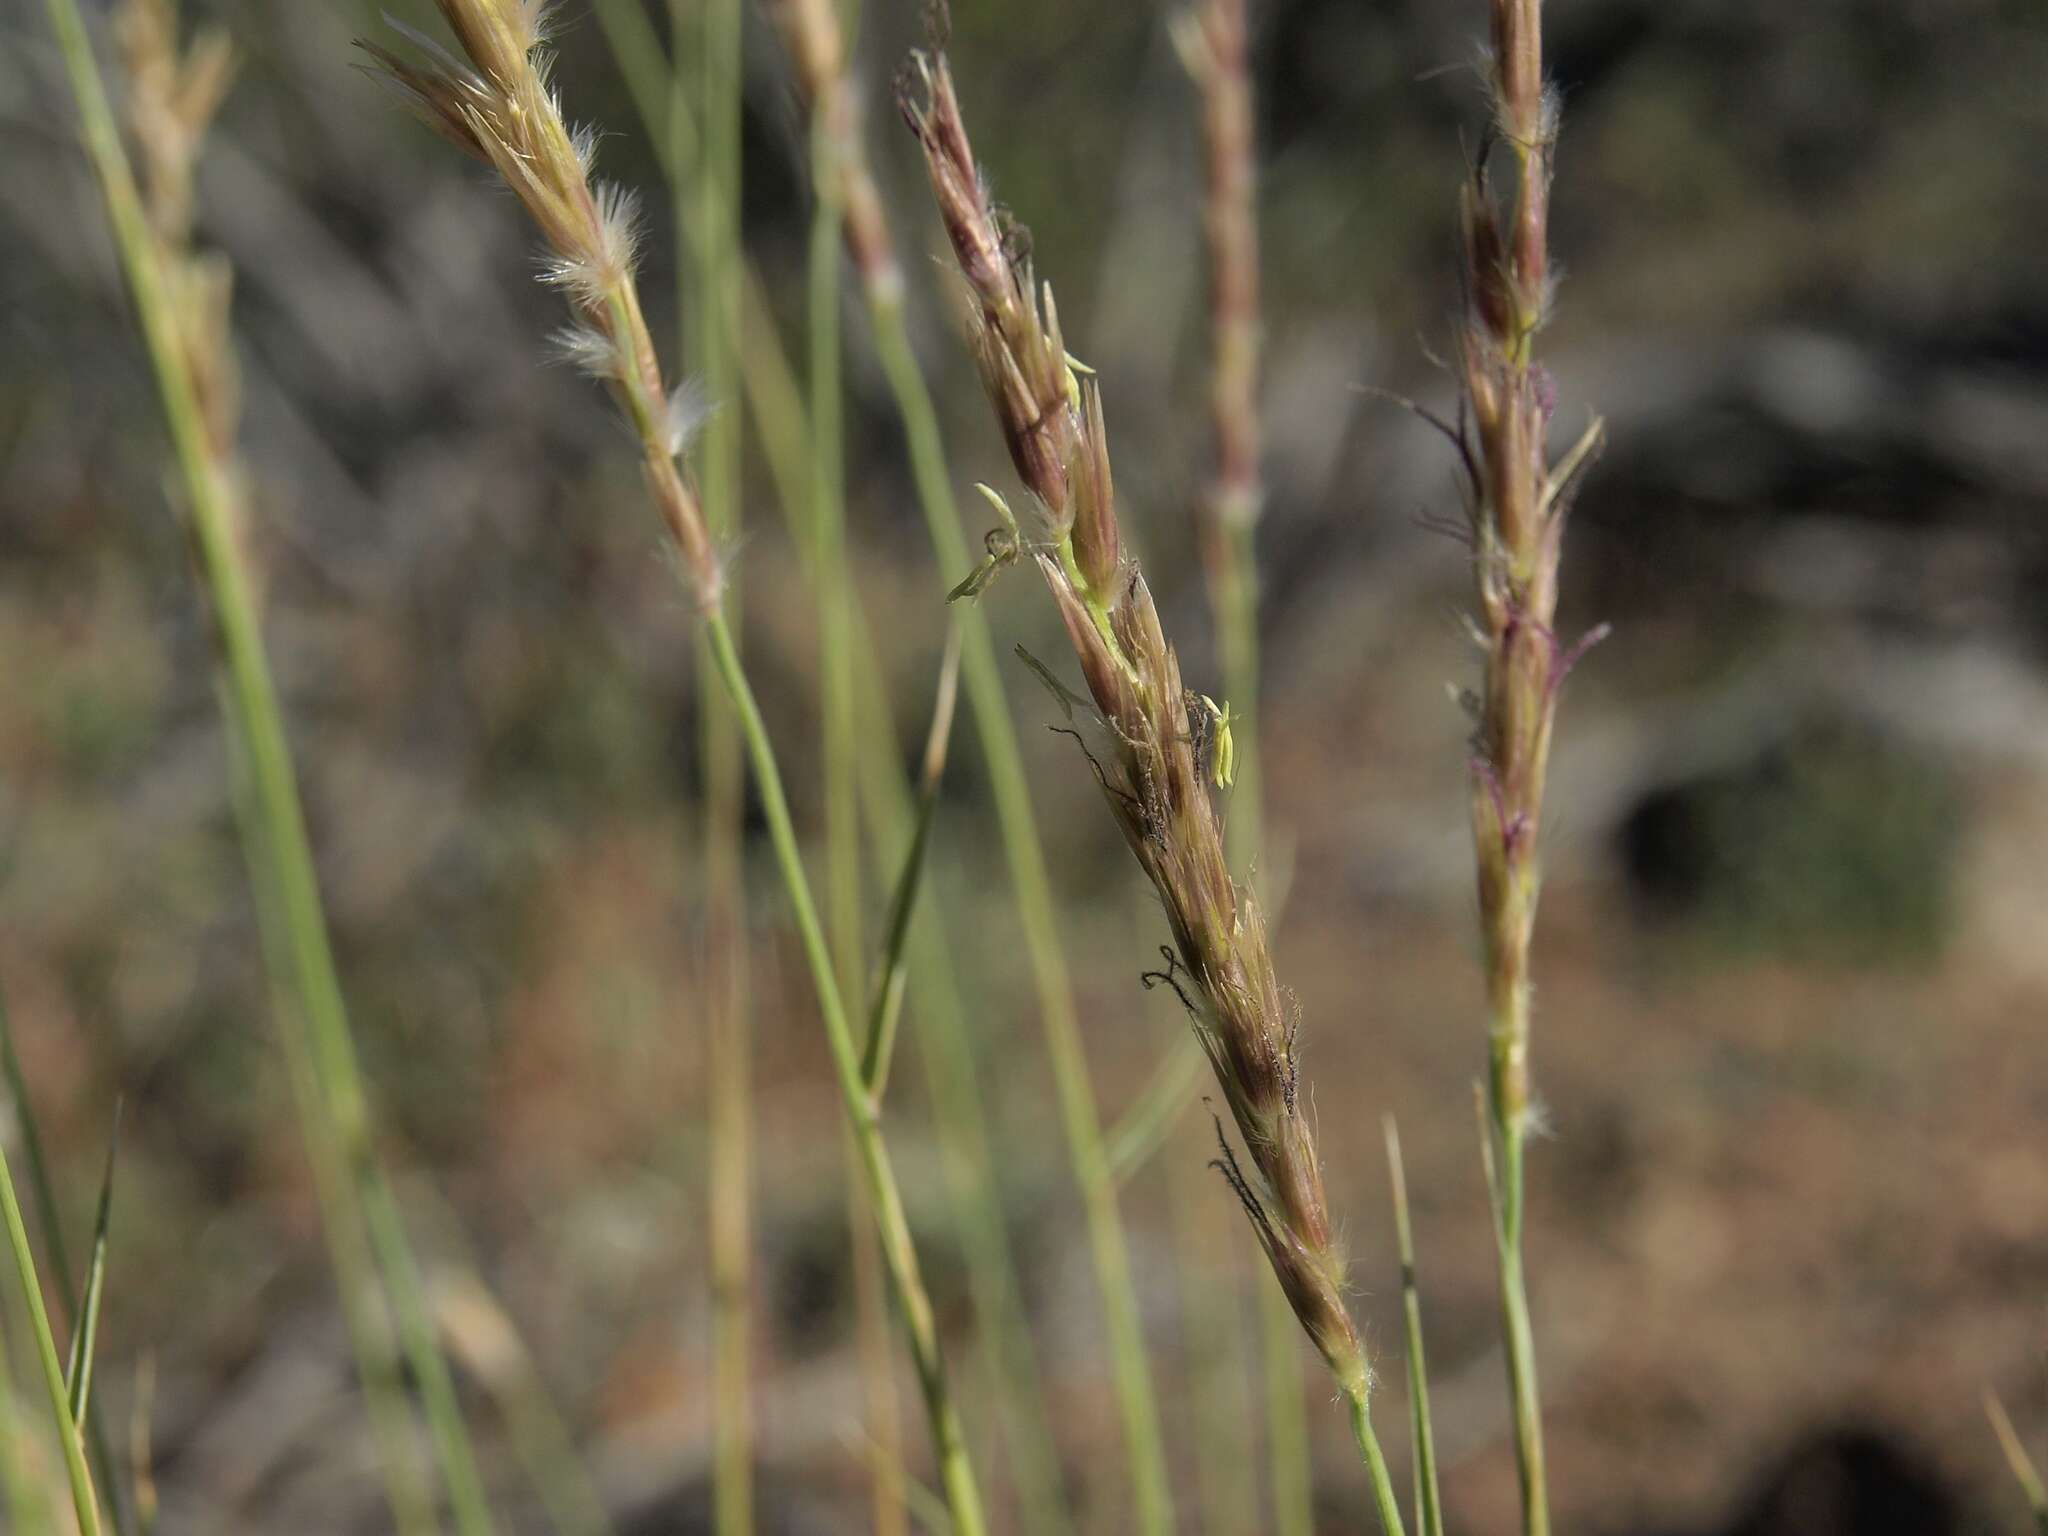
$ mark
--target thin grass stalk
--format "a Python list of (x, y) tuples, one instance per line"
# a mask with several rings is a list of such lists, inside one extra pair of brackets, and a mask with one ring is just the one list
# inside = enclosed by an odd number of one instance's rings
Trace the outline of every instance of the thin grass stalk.
[(1200, 95), (1210, 360), (1208, 403), (1215, 462), (1210, 484), (1199, 502), (1196, 532), (1217, 630), (1224, 683), (1237, 729), (1227, 850), (1241, 880), (1258, 882), (1264, 830), (1258, 720), (1260, 673), (1255, 532), (1263, 507), (1259, 378), (1262, 333), (1255, 127), (1246, 0), (1201, 0), (1174, 23), (1174, 43)]
[(685, 468), (698, 417), (690, 393), (667, 393), (634, 282), (634, 232), (630, 200), (591, 177), (595, 138), (569, 131), (547, 83), (537, 8), (521, 0), (440, 0), (440, 7), (470, 62), (466, 65), (427, 38), (414, 38), (423, 56), (407, 60), (371, 42), (362, 45), (429, 123), (458, 146), (489, 163), (528, 208), (553, 255), (547, 274), (568, 296), (575, 324), (561, 342), (564, 351), (609, 386), (638, 443), (651, 501), (672, 542), (682, 578), (700, 613), (703, 647), (734, 710), (818, 1003), (837, 1082), (860, 1155), (879, 1236), (927, 1409), (941, 1485), (957, 1533), (982, 1536), (986, 1521), (938, 1346), (936, 1326), (878, 1115), (861, 1077), (860, 1057), (803, 861), (776, 756), (743, 668), (724, 604), (725, 581), (700, 496)]
[(1399, 1534), (1403, 1531), (1402, 1519), (1390, 1472), (1371, 1422), (1367, 1397), (1362, 1393), (1346, 1393), (1347, 1407), (1355, 1441), (1367, 1470), (1379, 1524), (1383, 1532)]
[(891, 898), (884, 942), (873, 988), (866, 1044), (863, 1053), (863, 1074), (869, 1090), (878, 1100), (884, 1096), (910, 970), (909, 940), (921, 893), (957, 706), (960, 652), (958, 628), (949, 628), (921, 761), (913, 830)]
[[(813, 125), (810, 157), (814, 203), (807, 253), (807, 318), (810, 388), (812, 540), (819, 601), (819, 677), (828, 913), (842, 991), (849, 999), (864, 995), (859, 799), (853, 662), (855, 588), (846, 545), (838, 231), (841, 190), (829, 134)], [(857, 1342), (866, 1399), (874, 1536), (904, 1536), (908, 1529), (900, 1427), (878, 1263), (856, 1183), (849, 1186), (853, 1231)], [(871, 1029), (863, 1045), (863, 1074), (872, 1097), (882, 1102), (870, 1057), (879, 1040)]]
[[(1238, 876), (1264, 896), (1264, 818), (1256, 528), (1263, 508), (1259, 382), (1262, 334), (1255, 127), (1247, 0), (1203, 0), (1176, 21), (1175, 42), (1200, 95), (1210, 351), (1209, 408), (1216, 466), (1207, 493), (1198, 503), (1197, 535), (1215, 623), (1227, 704), (1237, 725), (1226, 852)], [(1305, 1378), (1293, 1312), (1277, 1280), (1261, 1275), (1256, 1291), (1264, 1372), (1268, 1460), (1276, 1536), (1310, 1536), (1314, 1521)]]
[(848, 1137), (846, 1143), (850, 1175), (846, 1191), (854, 1288), (856, 1351), (863, 1387), (873, 1536), (907, 1536), (908, 1524), (902, 1432), (887, 1311), (886, 1285), (877, 1251), (872, 1216), (857, 1174), (856, 1151)]
[[(933, 914), (908, 926), (907, 954), (919, 1018), (920, 1061), (939, 1139), (951, 1219), (964, 1255), (987, 1388), (998, 1401), (1011, 1478), (1025, 1531), (1056, 1536), (1074, 1529), (1036, 1348), (1031, 1337), (1020, 1266), (1005, 1217), (999, 1164), (990, 1140), (991, 1116), (983, 1099), (976, 1056), (948, 936)], [(869, 753), (863, 779), (864, 810), (876, 844), (898, 845), (915, 836), (916, 816), (890, 755)], [(879, 696), (869, 713), (887, 715)]]
[[(1495, 1219), (1504, 1339), (1525, 1536), (1548, 1536), (1549, 1520), (1540, 1395), (1524, 1265), (1525, 1155), (1530, 1122), (1530, 951), (1540, 887), (1540, 826), (1553, 723), (1562, 685), (1584, 643), (1568, 648), (1559, 641), (1554, 624), (1562, 543), (1572, 496), (1602, 437), (1596, 418), (1574, 448), (1553, 465), (1547, 443), (1556, 401), (1555, 383), (1534, 358), (1534, 338), (1547, 319), (1553, 293), (1546, 228), (1559, 105), (1543, 79), (1540, 0), (1492, 0), (1492, 124), (1462, 196), (1465, 310), (1458, 359), (1463, 406), (1452, 433), (1465, 470), (1485, 676), (1476, 700), (1471, 802), (1489, 1019), (1488, 1130), (1498, 1174)], [(1513, 185), (1505, 200), (1495, 194), (1488, 167), (1497, 148), (1513, 161)]]
[(1443, 1520), (1419, 1297), (1419, 1289), (1405, 1172), (1397, 1126), (1391, 1113), (1385, 1117), (1384, 1126), (1401, 1270), (1406, 1358), (1413, 1444), (1414, 1512), (1419, 1536), (1443, 1536)]
[(28, 1308), (35, 1346), (48, 1399), (50, 1416), (57, 1429), (80, 1536), (98, 1536), (101, 1528), (97, 1498), (85, 1455), (83, 1437), (72, 1415), (64, 1372), (53, 1338), (32, 1251), (4, 1148), (0, 1148), (0, 1202), (4, 1202), (4, 1217), (17, 1277)]
[[(1139, 1527), (1144, 1536), (1165, 1536), (1173, 1527), (1173, 1504), (1155, 1393), (1117, 1200), (1116, 1180), (1106, 1149), (1019, 749), (986, 621), (972, 610), (962, 620), (966, 684), (991, 782), (1032, 970), (1068, 1148), (1083, 1203), (1096, 1270)], [(835, 159), (846, 246), (863, 289), (875, 343), (905, 428), (915, 481), (941, 571), (957, 571), (967, 562), (928, 387), (908, 343), (902, 279), (881, 200), (866, 161), (854, 95), (848, 78), (846, 39), (828, 0), (779, 0), (772, 8), (792, 60), (801, 95)]]
[[(67, 1298), (80, 1294), (63, 1235), (63, 1224), (33, 1102), (18, 1055), (5, 993), (0, 989), (0, 1066), (13, 1106), (44, 1249), (59, 1292)], [(125, 1506), (119, 1495), (114, 1460), (98, 1407), (88, 1401), (83, 1417), (95, 1476), (107, 1494), (106, 1516), (117, 1532), (125, 1531)]]
[[(93, 164), (151, 361), (188, 500), (188, 526), (214, 617), (229, 723), (248, 773), (248, 804), (260, 833), (245, 819), (242, 838), (255, 883), (277, 900), (281, 958), (289, 958), (291, 981), (326, 1116), (301, 1116), (308, 1139), (328, 1136), (397, 1312), (401, 1338), (419, 1386), (458, 1526), (468, 1536), (487, 1536), (491, 1523), (451, 1380), (422, 1310), (412, 1253), (372, 1151), (369, 1110), (335, 970), (289, 751), (239, 543), (234, 480), (224, 271), (193, 266), (181, 281), (188, 310), (174, 296), (170, 254), (136, 188), (74, 0), (47, 0)], [(225, 76), (225, 48), (193, 65)], [(189, 189), (190, 157), (181, 174)]]
[[(960, 614), (963, 681), (989, 781), (1061, 1114), (1062, 1131), (1084, 1208), (1141, 1531), (1152, 1536), (1172, 1529), (1172, 1497), (1137, 1297), (1116, 1200), (1116, 1184), (1088, 1071), (1071, 981), (1023, 760), (987, 619), (971, 606)], [(870, 284), (866, 298), (873, 339), (903, 425), (913, 476), (940, 572), (958, 572), (970, 564), (952, 496), (950, 474), (929, 389), (909, 339), (902, 298)]]
[[(1137, 1298), (1100, 1117), (1088, 1071), (1071, 979), (1021, 751), (987, 619), (971, 607), (960, 616), (964, 683), (993, 800), (1060, 1109), (1063, 1135), (1084, 1209), (1137, 1508), (1137, 1529), (1149, 1536), (1170, 1532), (1173, 1522), (1171, 1487)], [(939, 571), (959, 571), (969, 564), (930, 390), (911, 344), (900, 288), (870, 280), (865, 291), (872, 338), (904, 430), (913, 477)]]
[[(909, 969), (907, 942), (922, 876), (950, 735), (957, 685), (957, 647), (950, 632), (924, 754), (916, 828), (892, 895), (884, 945), (876, 971), (862, 1060), (862, 1073), (867, 1092), (879, 1107), (883, 1102)], [(871, 1449), (870, 1462), (876, 1536), (902, 1536), (907, 1530), (906, 1486), (895, 1395), (884, 1322), (881, 1318), (872, 1234), (863, 1227), (856, 1227), (854, 1257), (862, 1370), (867, 1383)], [(824, 249), (837, 267), (836, 222), (824, 227)], [(820, 550), (820, 568), (825, 568), (825, 550)]]
[(970, 344), (1014, 468), (1037, 504), (1039, 529), (1034, 561), (1059, 612), (1095, 709), (1093, 719), (1072, 716), (1113, 818), (1162, 902), (1174, 940), (1163, 974), (1187, 1006), (1245, 1146), (1250, 1174), (1224, 1142), (1220, 1164), (1296, 1314), (1348, 1400), (1380, 1506), (1400, 1525), (1366, 1410), (1372, 1375), (1343, 1295), (1346, 1264), (1327, 1207), (1320, 1164), (1301, 1098), (1295, 1021), (1284, 1006), (1255, 892), (1231, 882), (1208, 779), (1227, 780), (1228, 749), (1219, 728), (1203, 743), (1206, 715), (1186, 688), (1145, 581), (1120, 538), (1100, 386), (1068, 353), (1050, 287), (1041, 290), (1023, 252), (1029, 241), (997, 218), (975, 160), (944, 54), (914, 56), (898, 100), (923, 150), (935, 199), (966, 288)]
[[(946, 1157), (948, 1199), (991, 1363), (988, 1375), (1001, 1406), (1014, 1476), (1028, 1531), (1057, 1533), (1072, 1529), (1036, 1358), (1026, 1326), (1018, 1267), (999, 1208), (986, 1194), (999, 1183), (962, 1002), (944, 937), (929, 922), (913, 924), (907, 951), (911, 989), (918, 993), (926, 1081)], [(804, 558), (811, 591), (818, 587), (808, 532), (809, 430), (806, 408), (778, 336), (759, 274), (750, 262), (742, 262), (741, 318), (748, 341), (740, 360), (747, 404), (793, 545)], [(643, 125), (671, 181), (696, 153), (695, 129), (687, 114), (661, 110), (660, 43), (634, 0), (598, 0), (597, 15)], [(914, 835), (912, 798), (885, 732), (862, 735), (862, 800), (870, 837), (880, 846), (898, 846)], [(868, 718), (886, 718), (890, 709), (873, 640), (856, 613), (856, 676), (865, 692), (861, 710)], [(704, 235), (692, 219), (680, 233), (686, 249), (696, 251)], [(941, 462), (936, 483), (949, 498)]]
[[(705, 657), (699, 654), (700, 741), (705, 788), (703, 804), (707, 1085), (710, 1096), (709, 1206), (714, 1400), (713, 1501), (717, 1536), (750, 1536), (754, 1528), (753, 1269), (752, 1199), (754, 1110), (744, 907), (744, 763), (736, 719)], [(675, 38), (671, 107), (676, 226), (699, 229), (694, 276), (684, 261), (677, 262), (678, 317), (698, 317), (697, 368), (710, 399), (733, 403), (705, 421), (699, 456), (704, 512), (711, 539), (728, 545), (737, 536), (741, 503), (740, 412), (732, 394), (740, 346), (731, 293), (740, 249), (740, 16), (738, 0), (671, 0), (670, 19)], [(695, 22), (698, 44), (696, 92), (702, 103), (701, 153), (686, 155), (679, 140), (689, 119), (684, 38)], [(729, 581), (723, 599), (737, 626), (739, 593)]]
[(840, 1085), (852, 1115), (884, 1255), (896, 1287), (932, 1432), (941, 1485), (958, 1536), (983, 1536), (985, 1522), (958, 1415), (949, 1395), (937, 1342), (935, 1319), (923, 1285), (909, 1228), (873, 1104), (860, 1077), (859, 1058), (833, 976), (829, 952), (801, 863), (801, 856), (772, 748), (722, 615), (714, 610), (706, 620), (706, 634), (719, 671), (738, 708), (777, 859), (790, 892), (798, 929), (818, 987)]

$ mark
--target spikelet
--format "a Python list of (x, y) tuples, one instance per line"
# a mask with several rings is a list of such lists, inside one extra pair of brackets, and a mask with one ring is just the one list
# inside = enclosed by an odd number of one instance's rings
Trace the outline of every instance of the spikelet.
[(1212, 716), (1185, 687), (1148, 586), (1120, 540), (1099, 382), (1068, 356), (1051, 291), (1034, 282), (1022, 232), (998, 219), (978, 172), (945, 57), (915, 55), (901, 84), (898, 101), (922, 147), (939, 212), (968, 292), (970, 344), (1017, 472), (1037, 500), (1047, 546), (1035, 559), (1057, 608), (1103, 727), (1089, 755), (1116, 823), (1162, 901), (1173, 940), (1165, 970), (1147, 978), (1172, 984), (1186, 1003), (1244, 1145), (1248, 1167), (1225, 1150), (1222, 1166), (1300, 1322), (1347, 1394), (1362, 1404), (1370, 1382), (1365, 1353), (1343, 1298), (1346, 1264), (1332, 1226), (1299, 1074), (1296, 1023), (1273, 970), (1262, 914), (1252, 893), (1232, 883), (1201, 745)]
[(538, 270), (542, 281), (563, 290), (574, 321), (554, 337), (555, 355), (609, 384), (641, 446), (643, 471), (682, 561), (690, 586), (707, 613), (718, 605), (721, 589), (720, 571), (696, 493), (683, 464), (692, 412), (679, 411), (663, 380), (633, 279), (640, 238), (636, 199), (630, 192), (593, 176), (596, 134), (567, 125), (549, 79), (550, 61), (545, 50), (547, 8), (536, 0), (436, 0), (461, 55), (396, 22), (391, 25), (414, 46), (411, 58), (369, 41), (358, 42), (378, 73), (435, 131), (493, 167), (538, 225), (545, 247)]

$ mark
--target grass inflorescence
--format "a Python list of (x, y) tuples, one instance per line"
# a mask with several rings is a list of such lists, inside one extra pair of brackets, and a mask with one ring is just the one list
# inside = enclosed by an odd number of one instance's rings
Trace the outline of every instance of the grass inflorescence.
[(1165, 980), (1181, 992), (1244, 1145), (1249, 1172), (1225, 1142), (1219, 1164), (1240, 1199), (1296, 1318), (1323, 1357), (1348, 1402), (1388, 1528), (1399, 1521), (1366, 1407), (1373, 1377), (1344, 1295), (1347, 1265), (1331, 1219), (1298, 1067), (1297, 1021), (1281, 997), (1257, 897), (1232, 879), (1225, 860), (1221, 816), (1211, 792), (1214, 738), (1205, 741), (1203, 705), (1184, 685), (1147, 584), (1120, 536), (1100, 383), (1070, 357), (1049, 284), (1041, 290), (1019, 237), (999, 220), (978, 169), (945, 55), (918, 54), (900, 94), (906, 120), (922, 146), (940, 217), (968, 291), (969, 343), (1016, 472), (1040, 514), (1032, 558), (1054, 601), (1097, 715), (1081, 745), (1123, 837), (1161, 899), (1173, 939)]

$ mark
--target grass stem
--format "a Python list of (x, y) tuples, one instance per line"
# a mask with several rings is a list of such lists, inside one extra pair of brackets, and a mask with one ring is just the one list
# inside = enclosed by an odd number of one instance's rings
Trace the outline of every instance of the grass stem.
[[(709, 1187), (714, 1399), (713, 1499), (716, 1536), (750, 1536), (754, 1528), (753, 1278), (752, 1153), (754, 1122), (744, 889), (745, 768), (737, 720), (708, 664), (699, 658), (703, 776), (705, 1012), (710, 1138)], [(698, 454), (704, 516), (712, 539), (728, 547), (739, 531), (742, 419), (734, 389), (741, 346), (733, 294), (740, 250), (741, 15), (738, 0), (672, 0), (669, 10), (674, 35), (669, 161), (677, 226), (697, 229), (694, 294), (688, 264), (678, 261), (678, 314), (698, 317), (697, 369), (710, 398), (725, 405), (706, 422)], [(698, 45), (696, 93), (702, 104), (702, 127), (692, 132), (682, 38), (695, 23)], [(729, 574), (722, 599), (737, 626), (740, 592)]]
[(147, 220), (74, 0), (47, 0), (81, 118), (84, 140), (103, 193), (115, 241), (151, 361), (188, 502), (188, 523), (215, 622), (229, 723), (247, 778), (243, 843), (258, 893), (275, 899), (278, 945), (265, 953), (288, 964), (289, 983), (325, 1113), (300, 1116), (307, 1138), (332, 1137), (333, 1147), (320, 1153), (341, 1170), (389, 1294), (409, 1363), (416, 1377), (458, 1528), (466, 1536), (487, 1536), (493, 1526), (449, 1373), (425, 1311), (411, 1249), (372, 1148), (369, 1111), (330, 946), (302, 810), (249, 581), (240, 553), (224, 468), (215, 458), (162, 269), (163, 254)]
[[(1259, 383), (1262, 326), (1254, 102), (1246, 0), (1202, 0), (1176, 23), (1174, 39), (1200, 95), (1210, 354), (1208, 394), (1215, 465), (1211, 483), (1199, 506), (1197, 533), (1216, 631), (1225, 696), (1236, 721), (1235, 782), (1225, 827), (1226, 851), (1236, 876), (1265, 900), (1271, 896), (1266, 877), (1256, 528), (1263, 508)], [(1267, 1453), (1276, 1536), (1311, 1536), (1314, 1519), (1305, 1376), (1296, 1319), (1281, 1286), (1268, 1275), (1255, 1285), (1264, 1381)]]
[(723, 613), (714, 609), (705, 619), (705, 647), (736, 711), (782, 878), (815, 987), (835, 1071), (866, 1177), (883, 1256), (896, 1292), (931, 1427), (941, 1486), (957, 1536), (984, 1536), (985, 1520), (958, 1413), (949, 1392), (938, 1345), (936, 1320), (924, 1286), (902, 1201), (873, 1106), (865, 1090), (859, 1053), (838, 987), (829, 948), (811, 893), (775, 755)]
[[(1084, 1207), (1137, 1507), (1136, 1528), (1146, 1536), (1165, 1536), (1173, 1527), (1171, 1488), (1136, 1294), (1116, 1198), (1116, 1184), (1085, 1059), (1070, 978), (1019, 745), (986, 616), (970, 604), (957, 604), (963, 651), (963, 681), (987, 770), (1035, 988), (1068, 1151)], [(867, 301), (874, 343), (896, 403), (938, 571), (949, 582), (971, 565), (952, 496), (950, 475), (928, 386), (911, 347), (901, 300), (871, 291)]]
[(1368, 1395), (1363, 1389), (1353, 1389), (1346, 1392), (1349, 1415), (1355, 1439), (1368, 1472), (1376, 1513), (1384, 1536), (1404, 1536), (1404, 1526), (1391, 1476), (1370, 1419)]
[(1386, 1116), (1384, 1126), (1401, 1270), (1406, 1358), (1413, 1442), (1414, 1510), (1419, 1536), (1443, 1536), (1443, 1524), (1415, 1257), (1407, 1188), (1398, 1130), (1392, 1114)]

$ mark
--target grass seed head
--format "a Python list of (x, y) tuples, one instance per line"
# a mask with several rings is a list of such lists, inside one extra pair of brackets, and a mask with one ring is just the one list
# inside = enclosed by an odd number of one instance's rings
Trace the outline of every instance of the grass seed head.
[(554, 337), (557, 354), (610, 385), (641, 446), (643, 467), (654, 501), (677, 547), (691, 588), (707, 612), (718, 605), (723, 584), (700, 504), (681, 460), (702, 410), (680, 407), (665, 387), (633, 278), (640, 240), (636, 200), (631, 193), (592, 175), (596, 135), (569, 127), (551, 85), (545, 41), (546, 9), (538, 0), (436, 0), (463, 57), (398, 23), (393, 26), (414, 45), (411, 58), (372, 42), (359, 42), (380, 75), (440, 134), (493, 167), (539, 227), (545, 246), (539, 275), (566, 294), (574, 322)]
[(1275, 976), (1256, 899), (1233, 883), (1224, 856), (1222, 822), (1197, 746), (1210, 722), (1198, 695), (1188, 692), (1148, 585), (1120, 541), (1099, 381), (1068, 357), (1051, 293), (1035, 284), (1022, 232), (998, 216), (978, 172), (944, 56), (916, 55), (904, 77), (903, 115), (922, 146), (937, 207), (969, 295), (969, 341), (1016, 470), (1045, 511), (1047, 542), (1036, 556), (1101, 721), (1097, 744), (1086, 748), (1115, 821), (1161, 899), (1171, 933), (1175, 986), (1185, 1000), (1245, 1147), (1249, 1168), (1226, 1155), (1223, 1166), (1298, 1317), (1346, 1390), (1364, 1391), (1365, 1355), (1343, 1299), (1345, 1263), (1328, 1214), (1320, 1165), (1299, 1085), (1296, 1025)]

